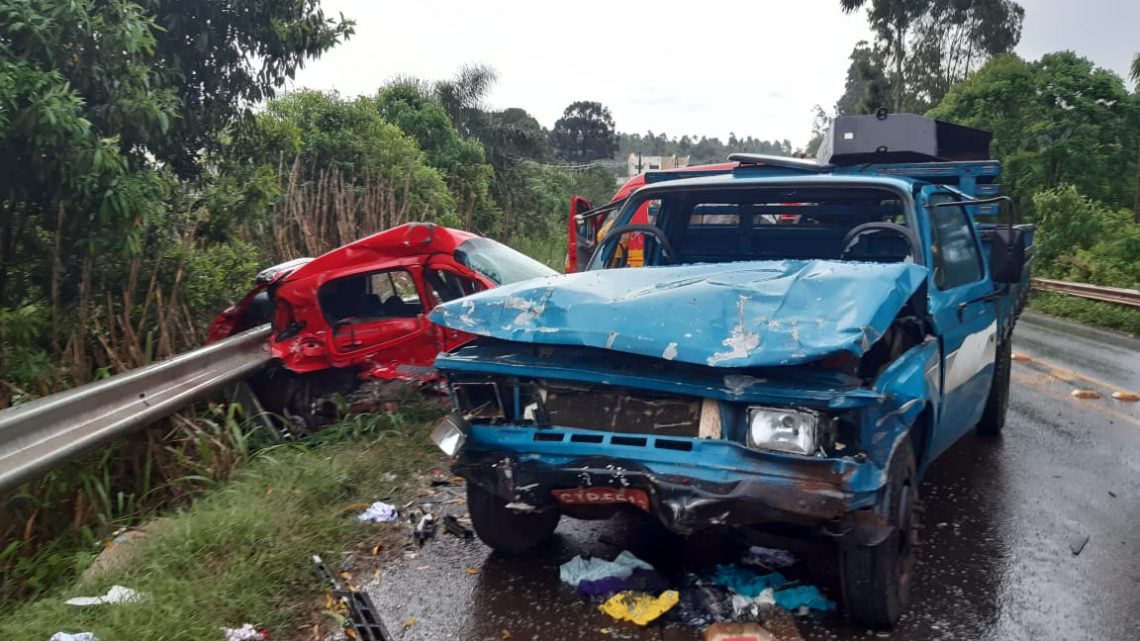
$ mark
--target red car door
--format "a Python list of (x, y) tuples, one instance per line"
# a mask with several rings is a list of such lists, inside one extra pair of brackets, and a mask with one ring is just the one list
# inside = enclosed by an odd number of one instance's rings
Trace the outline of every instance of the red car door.
[[(451, 256), (437, 255), (430, 259), (424, 270), (424, 282), (433, 299), (432, 306), (460, 298), (495, 286), (484, 277), (457, 263)], [(449, 351), (470, 341), (474, 336), (458, 330), (436, 326), (435, 330), (439, 343), (439, 351)]]
[(371, 365), (372, 374), (385, 377), (382, 372), (399, 364), (430, 366), (437, 352), (435, 338), (425, 314), (430, 310), (429, 298), (423, 286), (421, 268), (416, 265), (386, 268), (342, 279), (348, 282), (343, 294), (336, 292), (328, 294), (326, 289), (331, 283), (322, 288), (322, 304), (332, 332), (332, 349), (337, 361)]

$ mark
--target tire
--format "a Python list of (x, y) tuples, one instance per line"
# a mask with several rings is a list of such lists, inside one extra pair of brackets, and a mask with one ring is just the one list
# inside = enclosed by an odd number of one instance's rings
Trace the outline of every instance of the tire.
[(475, 532), (484, 543), (496, 551), (514, 555), (525, 553), (536, 547), (551, 536), (558, 524), (561, 515), (557, 510), (551, 509), (541, 512), (519, 512), (506, 507), (506, 501), (500, 497), (481, 488), (472, 482), (467, 482), (467, 504)]
[(887, 514), (888, 521), (895, 529), (884, 541), (872, 546), (858, 544), (840, 549), (840, 585), (845, 609), (849, 617), (861, 623), (879, 628), (889, 627), (895, 623), (907, 607), (915, 561), (916, 527), (914, 506), (918, 499), (914, 452), (908, 437), (896, 446), (889, 463), (887, 485), (875, 511)]
[(975, 428), (978, 435), (990, 437), (1000, 436), (1005, 423), (1009, 398), (1012, 354), (1010, 341), (1002, 339), (999, 344), (996, 351), (993, 378), (982, 416)]

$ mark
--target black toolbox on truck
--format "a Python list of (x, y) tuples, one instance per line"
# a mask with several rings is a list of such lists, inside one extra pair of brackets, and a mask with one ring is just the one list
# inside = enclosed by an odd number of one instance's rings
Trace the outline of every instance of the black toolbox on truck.
[(940, 161), (988, 160), (991, 133), (909, 113), (883, 114), (876, 115), (837, 117), (821, 144), (817, 156), (819, 163), (845, 166), (866, 163), (906, 163)]

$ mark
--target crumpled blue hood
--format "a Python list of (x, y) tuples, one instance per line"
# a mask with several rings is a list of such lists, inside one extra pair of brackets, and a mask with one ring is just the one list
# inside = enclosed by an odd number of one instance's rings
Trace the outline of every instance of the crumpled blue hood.
[(813, 260), (790, 260), (604, 270), (533, 279), (483, 292), (436, 307), (430, 318), (434, 323), (473, 334), (526, 343), (584, 346), (715, 367), (750, 367), (801, 364), (844, 351), (860, 356), (883, 334), (907, 300), (925, 282), (926, 268), (906, 263), (879, 264)]

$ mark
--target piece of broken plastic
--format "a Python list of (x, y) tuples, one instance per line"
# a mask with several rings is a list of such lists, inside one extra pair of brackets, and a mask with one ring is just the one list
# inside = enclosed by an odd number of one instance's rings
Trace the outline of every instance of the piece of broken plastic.
[(65, 601), (65, 604), (75, 606), (85, 606), (109, 604), (130, 603), (139, 603), (148, 600), (147, 596), (132, 589), (118, 585), (113, 585), (105, 595), (93, 597), (76, 597)]
[(226, 641), (269, 641), (269, 636), (268, 632), (249, 623), (245, 623), (239, 628), (220, 628)]
[(396, 507), (392, 505), (378, 501), (373, 503), (366, 509), (356, 517), (359, 522), (370, 522), (377, 523), (395, 521), (398, 517), (398, 512)]
[(95, 634), (90, 632), (78, 632), (74, 633), (62, 632), (57, 632), (50, 637), (49, 641), (99, 641)]
[(638, 625), (644, 626), (658, 618), (673, 607), (679, 601), (679, 593), (674, 590), (667, 590), (657, 597), (647, 594), (631, 592), (622, 592), (612, 597), (598, 607), (602, 612), (618, 620), (630, 621)]
[(634, 569), (654, 570), (653, 566), (640, 559), (628, 551), (622, 551), (612, 562), (598, 557), (586, 558), (579, 555), (560, 566), (560, 577), (563, 582), (576, 587), (583, 581), (597, 581), (608, 578), (625, 578), (630, 576)]

